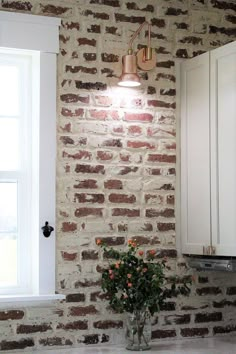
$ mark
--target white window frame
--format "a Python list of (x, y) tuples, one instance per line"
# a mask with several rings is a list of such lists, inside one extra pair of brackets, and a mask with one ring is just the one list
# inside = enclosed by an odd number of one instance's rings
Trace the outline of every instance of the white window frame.
[[(33, 286), (30, 294), (4, 295), (0, 295), (0, 303), (25, 301), (30, 302), (47, 300), (63, 299), (65, 295), (59, 294), (55, 294), (55, 257), (56, 253), (55, 244), (55, 212), (56, 208), (55, 204), (56, 168), (56, 93), (57, 73), (56, 66), (59, 49), (59, 28), (61, 21), (60, 19), (40, 16), (0, 11), (0, 48), (27, 51), (35, 51), (33, 55), (33, 102), (32, 106), (33, 110), (32, 132), (34, 132), (33, 141), (33, 154), (32, 158), (33, 164), (32, 174), (32, 179), (37, 188), (33, 188), (32, 196), (34, 205), (32, 219), (32, 237), (33, 249), (32, 260), (33, 264), (32, 271)], [(54, 231), (49, 238), (44, 238), (41, 228), (44, 224), (47, 220), (54, 227)]]

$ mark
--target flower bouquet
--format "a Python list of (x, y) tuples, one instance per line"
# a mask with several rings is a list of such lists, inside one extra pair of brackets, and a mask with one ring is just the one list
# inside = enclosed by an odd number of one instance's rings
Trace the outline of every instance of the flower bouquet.
[(126, 312), (130, 315), (128, 319), (126, 330), (126, 337), (128, 342), (127, 349), (134, 350), (142, 350), (149, 349), (149, 342), (151, 338), (151, 326), (148, 321), (155, 312), (159, 312), (166, 299), (181, 294), (188, 295), (190, 291), (188, 284), (190, 281), (185, 281), (179, 284), (177, 277), (166, 278), (164, 271), (167, 259), (165, 258), (159, 261), (154, 260), (156, 254), (156, 250), (149, 250), (145, 260), (144, 255), (144, 251), (139, 248), (135, 241), (131, 240), (128, 241), (128, 249), (120, 251), (112, 248), (108, 248), (99, 238), (96, 243), (101, 246), (104, 250), (106, 257), (113, 260), (109, 265), (109, 267), (102, 272), (102, 288), (109, 296), (109, 302), (112, 309), (120, 313)]

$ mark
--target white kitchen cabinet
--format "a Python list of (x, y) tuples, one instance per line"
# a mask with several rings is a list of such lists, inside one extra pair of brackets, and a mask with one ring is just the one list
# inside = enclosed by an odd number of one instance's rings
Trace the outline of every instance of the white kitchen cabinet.
[(180, 227), (181, 235), (182, 253), (187, 254), (230, 256), (236, 256), (236, 41), (184, 62), (180, 66), (180, 78), (181, 108), (180, 113), (181, 121), (180, 125), (181, 139), (181, 207), (180, 213), (181, 217)]

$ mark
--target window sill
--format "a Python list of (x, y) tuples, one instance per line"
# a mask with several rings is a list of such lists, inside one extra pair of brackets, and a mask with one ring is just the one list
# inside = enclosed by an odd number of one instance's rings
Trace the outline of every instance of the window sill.
[(45, 294), (41, 295), (0, 295), (0, 308), (3, 305), (20, 306), (29, 306), (36, 305), (47, 302), (51, 302), (57, 300), (63, 300), (65, 299), (65, 295), (61, 294)]

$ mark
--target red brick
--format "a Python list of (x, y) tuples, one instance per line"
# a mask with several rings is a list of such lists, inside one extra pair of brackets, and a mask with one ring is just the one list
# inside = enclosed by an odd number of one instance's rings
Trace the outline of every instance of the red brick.
[(78, 90), (102, 90), (100, 91), (108, 89), (107, 88), (107, 84), (100, 82), (84, 82), (80, 80), (75, 80), (75, 85)]
[(73, 293), (75, 294), (70, 294), (66, 295), (66, 302), (70, 303), (73, 302), (84, 302), (85, 300), (85, 294), (81, 293)]
[(70, 40), (70, 36), (67, 36), (67, 37), (61, 34), (59, 36), (60, 43), (61, 42), (65, 44)]
[(196, 323), (213, 322), (222, 321), (223, 317), (221, 312), (206, 313), (206, 312), (204, 313), (199, 313), (195, 314), (195, 318), (194, 322)]
[(112, 216), (118, 216), (135, 217), (139, 217), (140, 215), (140, 210), (138, 209), (127, 209), (119, 208), (115, 208), (113, 209), (112, 210)]
[(84, 203), (96, 203), (103, 204), (105, 200), (104, 194), (100, 194), (82, 193), (76, 193), (74, 196), (74, 200), (75, 202)]
[(25, 334), (41, 332), (45, 332), (52, 329), (51, 325), (46, 324), (44, 323), (45, 324), (25, 325), (18, 325), (16, 330), (17, 334)]
[(145, 172), (150, 175), (156, 175), (154, 176), (159, 175), (163, 174), (162, 173), (162, 170), (159, 168), (147, 168), (149, 169), (145, 169)]
[(97, 309), (92, 305), (88, 305), (90, 306), (78, 307), (72, 307), (70, 308), (69, 315), (74, 316), (79, 316), (94, 315), (98, 313)]
[(136, 198), (135, 195), (132, 195), (120, 194), (113, 193), (109, 195), (109, 201), (113, 203), (131, 203), (131, 204), (136, 202)]
[(74, 145), (75, 143), (75, 141), (69, 136), (62, 136), (61, 135), (60, 140), (63, 144), (63, 145), (67, 146), (68, 145)]
[(125, 131), (124, 126), (120, 125), (113, 125), (112, 129), (112, 133), (116, 135), (124, 135), (125, 133)]
[(101, 56), (102, 61), (105, 62), (112, 63), (119, 62), (119, 55), (116, 55), (112, 53), (102, 53)]
[(118, 29), (118, 28), (114, 26), (106, 26), (105, 29), (106, 33), (116, 35), (120, 35), (117, 33)]
[[(110, 246), (115, 246), (124, 245), (125, 241), (125, 238), (123, 237), (113, 236), (115, 237), (99, 237), (99, 240), (101, 240), (105, 245)], [(96, 238), (96, 242), (98, 239), (98, 238)]]
[(95, 53), (83, 53), (83, 56), (86, 61), (95, 61), (97, 58), (97, 54)]
[(222, 294), (222, 290), (218, 287), (208, 286), (210, 287), (206, 287), (198, 288), (196, 290), (197, 295), (201, 296), (210, 295), (215, 295), (213, 296), (220, 294)]
[(20, 310), (10, 310), (8, 311), (0, 311), (0, 321), (11, 320), (18, 320), (23, 318), (24, 316), (24, 312)]
[(104, 182), (104, 188), (107, 189), (123, 189), (123, 185), (122, 181), (118, 180), (108, 180)]
[(96, 280), (86, 279), (82, 279), (84, 280), (80, 280), (75, 283), (75, 288), (82, 288), (95, 287), (99, 287), (97, 286), (101, 287), (101, 280)]
[(128, 141), (127, 143), (127, 147), (130, 148), (140, 149), (141, 148), (150, 149), (154, 149), (156, 148), (155, 144), (143, 141)]
[(92, 153), (88, 151), (80, 150), (82, 151), (79, 151), (75, 153), (69, 153), (65, 151), (62, 152), (62, 157), (65, 158), (70, 158), (76, 160), (91, 160), (92, 158)]
[(235, 332), (236, 330), (236, 326), (231, 324), (232, 325), (222, 326), (217, 326), (213, 328), (213, 332), (214, 336), (216, 334), (224, 334), (232, 332)]
[(92, 16), (94, 19), (109, 20), (109, 18), (110, 18), (108, 14), (104, 12), (102, 13), (94, 12), (90, 10), (85, 10), (83, 13), (84, 16)]
[(87, 165), (77, 164), (75, 170), (76, 173), (80, 173), (97, 174), (104, 174), (105, 172), (104, 166), (102, 165)]
[(69, 330), (69, 331), (74, 330), (78, 331), (79, 330), (87, 330), (88, 328), (88, 321), (84, 321), (86, 320), (82, 321), (78, 321), (70, 322), (65, 324), (63, 323), (59, 323), (56, 328), (58, 329)]
[(77, 224), (73, 222), (63, 222), (62, 225), (62, 231), (65, 232), (72, 232), (77, 230)]
[(156, 77), (156, 81), (158, 81), (162, 79), (168, 81), (176, 82), (176, 77), (173, 75), (172, 74), (158, 73)]
[(156, 162), (171, 163), (175, 163), (176, 161), (176, 156), (174, 155), (157, 154), (156, 154), (149, 154), (148, 157), (147, 161), (150, 162)]
[(120, 1), (118, 0), (90, 0), (90, 4), (104, 5), (109, 6), (116, 7), (120, 7)]
[(76, 189), (96, 189), (98, 188), (97, 184), (97, 180), (89, 179), (85, 180), (83, 180), (78, 182), (78, 183), (73, 186)]
[(154, 12), (154, 6), (152, 5), (146, 5), (145, 7), (141, 8), (134, 2), (128, 2), (126, 5), (127, 9), (130, 10), (137, 10), (141, 11)]
[(88, 345), (94, 345), (98, 343), (99, 343), (99, 335), (97, 334), (90, 334), (88, 335), (84, 335), (84, 340), (81, 342)]
[(71, 30), (75, 29), (79, 31), (80, 27), (80, 24), (77, 22), (71, 22), (73, 21), (68, 22), (62, 21), (62, 27), (66, 29), (67, 30)]
[(85, 217), (89, 216), (102, 217), (103, 215), (103, 209), (101, 208), (89, 208), (83, 207), (85, 208), (80, 208), (76, 209), (75, 214), (76, 217)]
[[(86, 67), (79, 65), (81, 66), (76, 66), (66, 65), (65, 68), (65, 72), (76, 73), (80, 73), (78, 72), (89, 74), (93, 74), (93, 75), (97, 73), (97, 68), (93, 67)], [(88, 103), (89, 103), (89, 96), (88, 96), (81, 102)]]
[(55, 6), (50, 4), (44, 5), (40, 5), (42, 13), (46, 14), (59, 15), (63, 15), (70, 10), (71, 10), (71, 8), (59, 6)]
[(141, 236), (135, 236), (131, 238), (131, 239), (135, 241), (137, 245), (141, 246), (150, 244), (150, 237), (148, 236), (149, 237)]
[(41, 338), (39, 341), (39, 344), (45, 346), (63, 346), (67, 345), (70, 346), (74, 343), (69, 339), (67, 339), (63, 337), (58, 337), (54, 336), (56, 337)]
[(176, 103), (170, 103), (158, 100), (148, 100), (147, 103), (149, 107), (153, 107), (166, 108), (170, 108), (175, 109), (176, 107)]
[(95, 25), (89, 25), (91, 26), (87, 28), (87, 32), (90, 33), (101, 33), (101, 26), (99, 25), (93, 24)]
[(209, 331), (208, 328), (185, 328), (181, 329), (181, 336), (184, 337), (192, 337), (197, 336), (202, 337), (208, 335)]
[(77, 41), (78, 41), (78, 45), (80, 46), (85, 45), (89, 46), (96, 47), (96, 40), (94, 39), (82, 38), (78, 38)]
[(17, 341), (11, 341), (3, 340), (0, 342), (0, 346), (1, 350), (11, 350), (24, 349), (28, 347), (34, 347), (35, 344), (33, 339), (27, 338), (23, 339), (21, 339)]
[(187, 15), (188, 13), (188, 11), (186, 10), (184, 10), (180, 8), (168, 7), (165, 13), (165, 15), (172, 16), (176, 16)]
[(145, 21), (145, 17), (131, 16), (127, 16), (123, 14), (119, 13), (115, 13), (115, 21), (118, 22), (122, 22), (137, 23), (141, 24)]
[(66, 108), (62, 108), (61, 113), (64, 117), (83, 117), (84, 115), (84, 109), (80, 108), (76, 109), (73, 111), (70, 109)]
[(128, 129), (128, 134), (133, 136), (137, 136), (142, 134), (142, 128), (140, 126), (134, 125), (132, 127), (131, 125)]
[(60, 130), (61, 132), (65, 132), (70, 133), (71, 131), (71, 123), (68, 123), (63, 126), (60, 126)]
[(82, 254), (82, 260), (97, 260), (98, 258), (98, 252), (94, 250), (83, 250), (81, 256)]
[(152, 339), (158, 339), (167, 338), (171, 338), (176, 337), (176, 331), (174, 330), (155, 330), (153, 331), (152, 332)]
[(31, 3), (26, 1), (17, 1), (3, 0), (2, 3), (2, 8), (6, 9), (10, 9), (20, 11), (31, 11), (32, 7), (33, 7)]
[(154, 118), (154, 116), (152, 114), (148, 113), (125, 113), (125, 115), (124, 120), (132, 122), (132, 121), (143, 122), (152, 122)]
[(174, 231), (175, 229), (175, 223), (157, 223), (158, 230), (161, 231)]
[(171, 209), (167, 208), (163, 210), (147, 209), (145, 215), (146, 213), (146, 217), (164, 217), (171, 218), (175, 216), (175, 212), (174, 209)]
[(92, 110), (88, 110), (89, 117), (93, 119), (100, 120), (106, 120), (110, 118), (114, 120), (118, 120), (119, 118), (119, 112), (115, 110), (100, 110), (90, 109)]
[(64, 251), (61, 252), (62, 258), (66, 261), (74, 261), (77, 257), (77, 252), (72, 252), (72, 253)]
[(116, 328), (118, 329), (123, 328), (123, 321), (106, 320), (104, 321), (97, 321), (93, 323), (94, 328), (101, 329), (109, 329), (114, 328), (112, 329)]
[(125, 175), (135, 173), (139, 171), (139, 168), (135, 166), (136, 167), (123, 166), (125, 167), (121, 167), (119, 173), (118, 171), (118, 175)]
[(103, 140), (102, 146), (107, 147), (113, 147), (122, 148), (123, 145), (120, 139), (108, 139), (104, 141)]
[(166, 23), (164, 19), (153, 18), (151, 21), (152, 26), (154, 26), (160, 28), (164, 28), (166, 27)]

